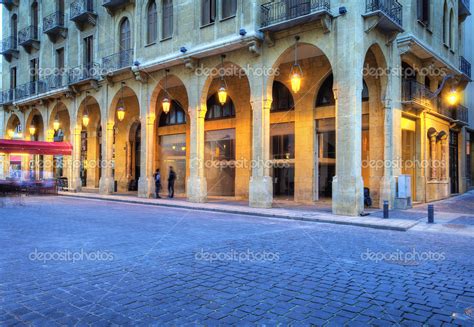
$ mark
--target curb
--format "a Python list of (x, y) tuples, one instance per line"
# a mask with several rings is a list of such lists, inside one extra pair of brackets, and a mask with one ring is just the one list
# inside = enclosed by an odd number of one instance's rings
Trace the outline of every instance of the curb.
[[(377, 218), (366, 218), (374, 221), (351, 221), (347, 219), (355, 219), (352, 217), (344, 218), (340, 216), (333, 216), (333, 218), (311, 217), (304, 216), (309, 214), (302, 213), (301, 215), (287, 215), (275, 213), (253, 212), (243, 210), (241, 211), (223, 208), (199, 207), (184, 205), (177, 203), (150, 202), (142, 201), (139, 199), (107, 198), (91, 195), (83, 195), (71, 193), (65, 193), (59, 192), (60, 196), (90, 200), (110, 201), (111, 202), (137, 204), (151, 206), (173, 208), (208, 212), (227, 213), (239, 215), (251, 216), (282, 219), (298, 221), (324, 223), (342, 225), (361, 227), (384, 230), (398, 231), (405, 232), (418, 224), (418, 221), (394, 220), (388, 220)], [(379, 221), (383, 221), (383, 223), (376, 223)]]

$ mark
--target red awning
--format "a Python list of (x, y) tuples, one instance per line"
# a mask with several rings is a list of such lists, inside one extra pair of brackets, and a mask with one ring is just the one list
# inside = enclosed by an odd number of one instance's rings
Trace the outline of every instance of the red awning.
[(6, 140), (0, 139), (0, 153), (8, 153), (27, 154), (50, 155), (72, 155), (72, 144), (65, 142), (50, 142), (34, 141), (12, 140)]

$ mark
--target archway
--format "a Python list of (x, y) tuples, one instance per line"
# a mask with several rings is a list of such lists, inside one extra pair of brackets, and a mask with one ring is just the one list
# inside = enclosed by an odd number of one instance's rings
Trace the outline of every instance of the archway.
[[(205, 164), (204, 171), (207, 183), (207, 195), (218, 197), (231, 197), (237, 199), (248, 199), (249, 184), (251, 169), (247, 163), (251, 162), (252, 134), (251, 128), (252, 124), (252, 112), (250, 104), (250, 87), (247, 75), (242, 68), (230, 60), (228, 62), (222, 57), (222, 62), (213, 69), (213, 74), (209, 76), (202, 93), (206, 109), (206, 115), (204, 125), (204, 160)], [(225, 99), (219, 96), (219, 91), (224, 87), (227, 95)]]
[[(140, 162), (140, 158), (137, 158), (138, 153), (135, 151), (137, 123), (140, 123), (140, 110), (138, 98), (134, 90), (123, 82), (113, 98), (109, 111), (109, 122), (113, 123), (114, 127), (110, 142), (110, 147), (109, 151), (112, 155), (112, 173), (114, 180), (114, 186), (115, 192), (121, 193), (136, 192), (141, 171), (135, 169), (134, 162)], [(122, 113), (123, 117), (119, 114)]]
[(101, 114), (99, 105), (96, 99), (86, 93), (86, 97), (82, 100), (77, 113), (77, 127), (81, 132), (81, 140), (80, 144), (81, 148), (80, 155), (81, 166), (80, 171), (80, 176), (82, 184), (82, 187), (90, 189), (98, 189), (101, 175), (102, 149), (102, 139)]
[[(71, 124), (69, 112), (67, 108), (63, 102), (59, 102), (53, 107), (48, 124), (48, 130), (53, 133), (52, 142), (71, 142)], [(53, 156), (52, 169), (52, 177), (58, 179), (62, 179), (65, 185), (67, 185), (71, 176), (71, 162), (60, 155)], [(51, 163), (47, 163), (47, 165), (51, 165)]]
[[(25, 131), (26, 139), (33, 141), (45, 141), (44, 129), (44, 125), (43, 118), (39, 110), (35, 108), (29, 114), (25, 124)], [(34, 180), (42, 180), (44, 177), (44, 155), (29, 155), (28, 162), (28, 169), (29, 179)]]
[[(328, 123), (326, 119), (333, 116), (333, 107), (323, 110), (315, 110), (314, 104), (318, 90), (332, 71), (332, 66), (326, 54), (319, 47), (306, 43), (301, 42), (288, 48), (280, 55), (273, 66), (279, 73), (267, 86), (267, 90), (272, 86), (273, 101), (270, 116), (270, 158), (272, 165), (270, 172), (273, 182), (273, 194), (275, 200), (287, 200), (305, 203), (312, 203), (319, 199), (319, 163), (330, 159), (321, 157), (323, 153), (318, 143), (319, 130), (326, 128)], [(296, 71), (302, 76), (299, 90), (292, 82), (292, 76)]]
[[(158, 84), (153, 93), (154, 108), (156, 113), (155, 132), (155, 155), (154, 167), (160, 170), (162, 189), (167, 190), (167, 180), (169, 176), (170, 168), (172, 166), (176, 174), (175, 189), (175, 196), (182, 197), (186, 196), (186, 181), (189, 174), (189, 163), (187, 159), (189, 156), (189, 137), (190, 119), (186, 108), (188, 108), (188, 96), (187, 91), (182, 81), (178, 76), (171, 74), (161, 80)], [(163, 101), (166, 97), (170, 102), (170, 107), (167, 113), (163, 111)]]
[[(27, 163), (23, 159), (23, 155), (10, 154), (6, 156), (6, 166), (2, 169), (5, 169), (5, 175), (12, 179), (20, 179), (24, 178), (24, 171), (26, 171), (26, 167)], [(16, 114), (11, 114), (7, 122), (6, 127), (6, 138), (14, 140), (17, 139), (21, 140), (24, 136), (23, 127), (19, 118)]]

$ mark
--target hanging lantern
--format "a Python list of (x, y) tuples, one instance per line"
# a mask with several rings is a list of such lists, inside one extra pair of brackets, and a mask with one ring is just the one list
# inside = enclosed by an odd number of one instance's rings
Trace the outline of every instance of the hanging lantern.
[(294, 64), (290, 72), (290, 80), (292, 89), (294, 93), (298, 93), (300, 91), (303, 73), (301, 67), (298, 63), (298, 42), (300, 38), (301, 37), (297, 36), (295, 38), (295, 59)]
[(117, 109), (117, 117), (119, 121), (123, 121), (125, 117), (125, 109), (123, 93), (123, 87), (125, 84), (123, 81), (121, 84), (121, 96), (120, 105)]
[(448, 104), (451, 106), (456, 106), (458, 104), (459, 100), (459, 95), (457, 91), (453, 89), (453, 90), (450, 91), (447, 97)]
[(86, 109), (84, 113), (82, 118), (82, 122), (85, 128), (86, 127), (87, 127), (90, 121), (90, 120), (87, 109)]
[(11, 128), (9, 131), (8, 129), (8, 134), (9, 138), (13, 138), (15, 133), (14, 132)]
[(168, 97), (164, 97), (166, 98), (163, 98), (162, 103), (162, 109), (165, 114), (168, 114), (170, 110), (170, 107), (171, 103)]
[(53, 129), (56, 131), (58, 131), (60, 127), (59, 117), (58, 114), (56, 114), (55, 119), (53, 123)]
[(29, 132), (31, 136), (34, 136), (36, 132), (36, 127), (33, 125), (32, 124), (29, 128)]
[(223, 106), (227, 101), (227, 91), (225, 87), (225, 85), (222, 85), (220, 89), (218, 91), (218, 97), (219, 101)]

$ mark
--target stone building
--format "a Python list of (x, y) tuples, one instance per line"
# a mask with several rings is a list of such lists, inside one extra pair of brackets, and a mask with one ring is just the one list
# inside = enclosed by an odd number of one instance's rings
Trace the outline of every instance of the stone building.
[[(154, 196), (154, 172), (159, 167), (165, 178), (171, 165), (177, 172), (176, 191), (194, 202), (203, 202), (214, 196), (248, 200), (251, 207), (269, 207), (279, 199), (318, 206), (319, 201), (330, 198), (334, 214), (359, 215), (364, 209), (364, 188), (368, 189), (376, 207), (386, 200), (393, 206), (405, 206), (403, 200), (411, 194), (412, 202), (429, 202), (467, 191), (468, 183), (469, 110), (464, 102), (457, 102), (470, 82), (470, 64), (464, 53), (470, 11), (468, 0), (280, 0), (273, 1), (244, 0), (3, 0), (3, 39), (0, 52), (3, 56), (3, 89), (0, 99), (0, 131), (3, 138), (55, 142), (66, 141), (73, 145), (72, 157), (0, 153), (0, 180), (14, 174), (23, 179), (34, 178), (67, 177), (70, 191), (93, 190), (105, 194), (132, 192), (143, 198)], [(412, 181), (402, 191), (403, 182)]]

